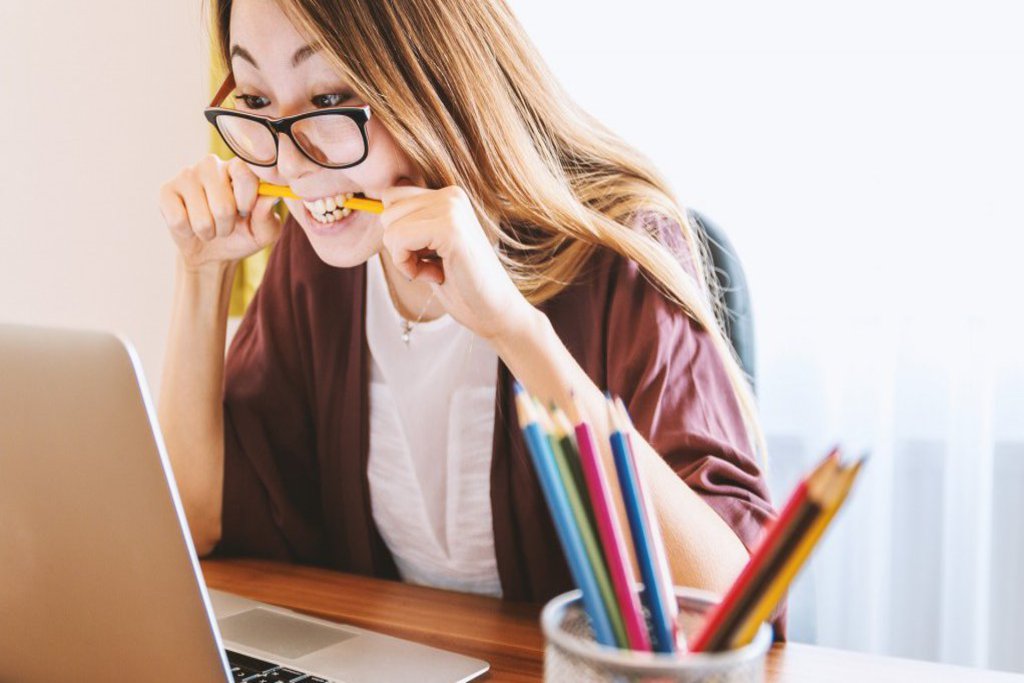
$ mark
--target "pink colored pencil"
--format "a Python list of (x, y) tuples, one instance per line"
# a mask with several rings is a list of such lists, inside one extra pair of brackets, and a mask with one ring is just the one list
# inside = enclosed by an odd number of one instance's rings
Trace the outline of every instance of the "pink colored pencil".
[(574, 404), (573, 408), (577, 443), (583, 472), (592, 505), (600, 540), (604, 550), (615, 593), (622, 613), (630, 649), (641, 651), (652, 651), (652, 646), (636, 587), (637, 583), (627, 551), (623, 532), (615, 511), (611, 487), (591, 428), (582, 418), (578, 406)]

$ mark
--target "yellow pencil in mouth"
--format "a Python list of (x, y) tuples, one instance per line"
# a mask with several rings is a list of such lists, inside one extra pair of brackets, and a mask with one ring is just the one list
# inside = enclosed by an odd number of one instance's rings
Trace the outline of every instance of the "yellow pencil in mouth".
[[(352, 197), (342, 202), (341, 206), (354, 210), (378, 214), (382, 213), (383, 209), (383, 205), (380, 201), (361, 197)], [(287, 186), (282, 186), (264, 182), (259, 182), (258, 194), (264, 196), (270, 196), (301, 200), (302, 198), (297, 195)]]

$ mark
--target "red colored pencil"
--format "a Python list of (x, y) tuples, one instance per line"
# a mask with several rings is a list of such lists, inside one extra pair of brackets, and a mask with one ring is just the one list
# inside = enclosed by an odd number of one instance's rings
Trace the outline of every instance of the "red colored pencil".
[(763, 574), (786, 544), (785, 539), (795, 531), (798, 514), (804, 508), (808, 493), (808, 483), (812, 478), (819, 477), (839, 463), (839, 448), (834, 448), (807, 477), (802, 480), (793, 492), (782, 511), (754, 549), (749, 560), (720, 603), (711, 609), (697, 634), (690, 642), (691, 651), (697, 652), (706, 651), (718, 641), (725, 623), (735, 612), (737, 605), (749, 598), (751, 592), (762, 583)]

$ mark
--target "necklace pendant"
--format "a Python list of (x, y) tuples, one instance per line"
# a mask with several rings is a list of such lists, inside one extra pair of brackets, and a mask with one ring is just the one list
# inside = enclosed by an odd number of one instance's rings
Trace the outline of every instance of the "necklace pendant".
[(403, 320), (402, 325), (402, 333), (401, 337), (403, 342), (408, 346), (410, 341), (410, 333), (413, 326), (407, 321)]

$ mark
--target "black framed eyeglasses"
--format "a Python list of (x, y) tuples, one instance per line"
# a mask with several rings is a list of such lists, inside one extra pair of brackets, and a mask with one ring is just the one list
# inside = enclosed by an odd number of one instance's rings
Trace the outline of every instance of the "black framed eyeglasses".
[(301, 152), (314, 163), (330, 169), (340, 169), (354, 166), (364, 161), (368, 153), (368, 141), (366, 125), (370, 118), (370, 107), (336, 107), (275, 119), (219, 106), (235, 84), (233, 74), (229, 73), (204, 114), (233, 153), (248, 163), (263, 167), (274, 166), (277, 162), (280, 134), (287, 135)]

